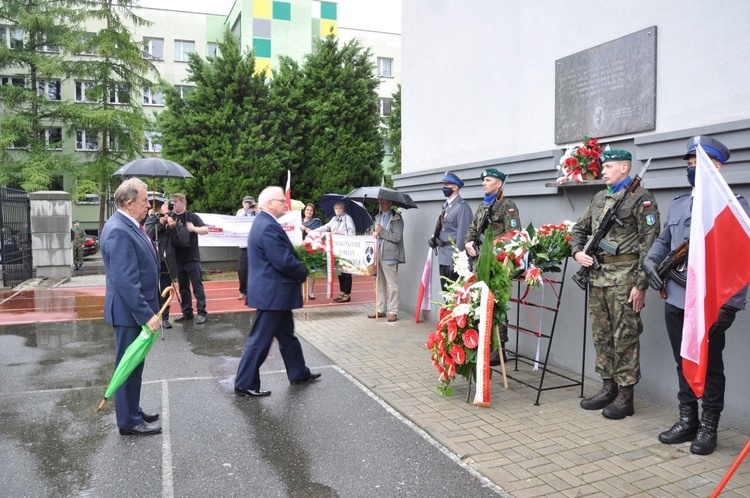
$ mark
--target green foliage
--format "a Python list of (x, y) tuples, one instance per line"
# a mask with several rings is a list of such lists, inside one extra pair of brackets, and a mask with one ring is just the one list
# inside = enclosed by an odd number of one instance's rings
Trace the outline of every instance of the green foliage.
[(391, 112), (387, 119), (388, 127), (388, 136), (392, 154), (392, 159), (394, 163), (392, 174), (401, 174), (401, 87), (399, 83), (397, 92), (392, 95), (393, 99), (392, 103)]

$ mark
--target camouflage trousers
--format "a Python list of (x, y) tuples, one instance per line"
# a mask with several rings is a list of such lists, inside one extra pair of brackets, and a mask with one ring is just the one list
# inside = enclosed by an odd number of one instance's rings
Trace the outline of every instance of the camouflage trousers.
[(640, 314), (635, 312), (628, 300), (632, 285), (620, 285), (622, 286), (600, 287), (590, 286), (588, 304), (593, 336), (593, 341), (596, 353), (596, 373), (603, 379), (613, 379), (619, 386), (628, 386), (636, 384), (641, 377), (639, 356), (640, 352), (639, 337), (643, 330)]
[(82, 247), (78, 246), (74, 246), (73, 249), (73, 256), (74, 264), (77, 265), (83, 265), (83, 263), (84, 251)]

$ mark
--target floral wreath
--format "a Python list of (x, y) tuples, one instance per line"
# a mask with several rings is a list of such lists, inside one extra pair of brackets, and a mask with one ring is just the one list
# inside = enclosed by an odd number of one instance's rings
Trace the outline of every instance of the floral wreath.
[(600, 157), (602, 150), (596, 138), (584, 137), (583, 143), (567, 148), (556, 169), (563, 171), (563, 176), (557, 179), (558, 184), (572, 180), (578, 182), (583, 182), (585, 174), (592, 173), (594, 178), (598, 178), (601, 174), (601, 168)]

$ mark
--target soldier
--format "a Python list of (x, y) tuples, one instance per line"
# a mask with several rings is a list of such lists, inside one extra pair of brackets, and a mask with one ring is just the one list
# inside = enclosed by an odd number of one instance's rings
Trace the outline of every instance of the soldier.
[(447, 199), (443, 205), (437, 223), (435, 234), (429, 239), (428, 244), (435, 250), (438, 257), (439, 271), (441, 278), (441, 287), (444, 292), (449, 282), (445, 278), (455, 281), (459, 278), (454, 269), (453, 257), (456, 252), (453, 245), (459, 248), (464, 247), (466, 233), (472, 220), (472, 211), (469, 205), (462, 198), (459, 193), (464, 184), (458, 176), (451, 172), (447, 172), (442, 180), (443, 184), (442, 190), (443, 194)]
[[(663, 231), (649, 251), (643, 265), (651, 286), (656, 289), (665, 288), (667, 295), (665, 306), (665, 322), (676, 365), (678, 381), (679, 420), (669, 429), (659, 434), (658, 438), (664, 444), (675, 444), (692, 440), (690, 451), (695, 454), (706, 455), (713, 453), (717, 443), (717, 427), (724, 404), (725, 376), (722, 356), (725, 345), (725, 332), (733, 322), (737, 311), (744, 309), (748, 287), (744, 288), (727, 301), (720, 310), (718, 319), (709, 330), (708, 355), (705, 389), (701, 399), (703, 412), (699, 423), (698, 410), (698, 400), (684, 377), (682, 370), (681, 345), (685, 303), (687, 268), (676, 268), (670, 273), (672, 277), (663, 282), (657, 272), (657, 267), (670, 251), (689, 239), (692, 203), (692, 194), (685, 194), (674, 199), (670, 205)], [(687, 162), (687, 176), (689, 184), (694, 187), (697, 144), (701, 145), (719, 171), (730, 156), (730, 150), (717, 140), (707, 136), (696, 136), (688, 140), (688, 151), (683, 157)], [(750, 215), (750, 206), (744, 197), (736, 196), (746, 212)]]
[(79, 220), (75, 219), (73, 223), (75, 227), (72, 229), (73, 241), (72, 243), (73, 247), (74, 270), (82, 269), (84, 253), (83, 247), (85, 240), (85, 231), (80, 226)]
[[(464, 246), (468, 255), (473, 258), (478, 256), (479, 247), (484, 239), (484, 234), (488, 226), (492, 226), (494, 237), (498, 237), (512, 230), (518, 230), (520, 226), (519, 210), (513, 201), (504, 197), (503, 187), (507, 175), (494, 168), (488, 168), (481, 173), (482, 185), (484, 195), (483, 204), (477, 208), (472, 222), (466, 234)], [(499, 331), (501, 347), (504, 353), (504, 346), (508, 339), (507, 327), (504, 323), (499, 325)], [(490, 359), (490, 365), (500, 365), (499, 352), (492, 351)]]
[[(596, 372), (604, 381), (600, 391), (592, 397), (583, 399), (580, 404), (586, 411), (603, 409), (602, 416), (612, 419), (620, 419), (634, 414), (633, 397), (634, 386), (640, 378), (639, 349), (639, 337), (643, 329), (640, 313), (645, 304), (645, 295), (648, 283), (641, 264), (659, 231), (659, 215), (655, 199), (649, 191), (641, 187), (625, 201), (617, 215), (624, 225), (614, 224), (605, 239), (615, 248), (614, 255), (603, 251), (597, 256), (601, 265), (599, 270), (591, 270), (588, 306), (592, 324), (593, 340), (596, 352)], [(625, 195), (630, 182), (631, 154), (624, 150), (609, 150), (602, 153), (603, 175), (607, 188), (595, 195), (591, 203), (572, 229), (571, 245), (573, 257), (581, 266), (590, 267), (594, 259), (582, 251), (587, 239), (596, 230), (607, 211), (621, 195)]]

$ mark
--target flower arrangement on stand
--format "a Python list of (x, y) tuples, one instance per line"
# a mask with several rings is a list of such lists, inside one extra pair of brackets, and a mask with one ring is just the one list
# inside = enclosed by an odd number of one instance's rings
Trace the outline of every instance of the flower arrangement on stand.
[(298, 259), (307, 269), (310, 275), (313, 275), (326, 272), (326, 255), (325, 234), (318, 232), (311, 232), (304, 240), (301, 246), (296, 246), (295, 248)]
[(558, 184), (571, 180), (578, 182), (582, 182), (588, 179), (595, 179), (600, 177), (601, 173), (601, 168), (600, 157), (602, 150), (596, 138), (584, 137), (583, 143), (567, 148), (557, 167), (564, 175), (557, 180)]

